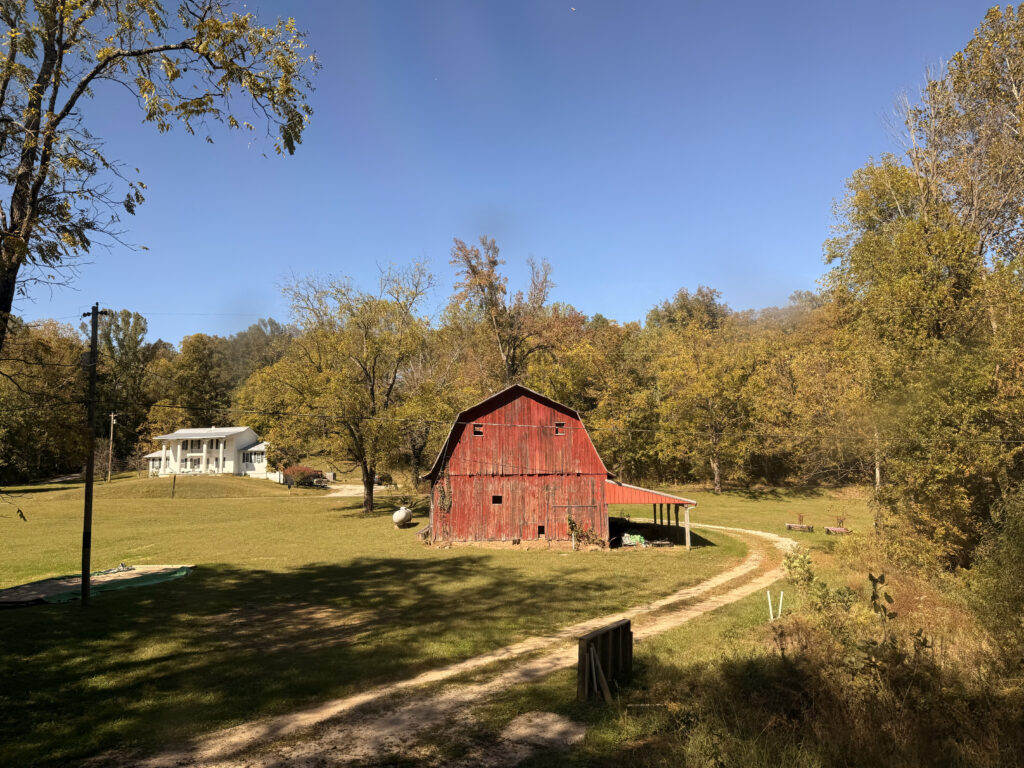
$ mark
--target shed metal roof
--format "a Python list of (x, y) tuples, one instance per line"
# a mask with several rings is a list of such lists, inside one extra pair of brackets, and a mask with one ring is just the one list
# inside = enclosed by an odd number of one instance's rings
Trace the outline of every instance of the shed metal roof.
[(696, 506), (696, 501), (631, 485), (609, 479), (606, 481), (605, 498), (607, 504), (637, 504), (658, 503), (679, 504), (687, 506)]

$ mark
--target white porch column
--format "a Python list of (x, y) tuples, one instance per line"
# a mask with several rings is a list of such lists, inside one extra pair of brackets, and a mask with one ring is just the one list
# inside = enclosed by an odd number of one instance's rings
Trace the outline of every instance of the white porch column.
[(225, 473), (224, 454), (224, 447), (226, 440), (222, 438), (219, 442), (219, 470), (221, 473)]
[(168, 468), (167, 463), (168, 456), (167, 453), (167, 444), (163, 440), (161, 450), (161, 458), (160, 471), (158, 474), (166, 472)]
[(203, 453), (202, 458), (202, 466), (203, 472), (207, 472), (209, 468), (208, 450), (209, 444), (209, 440), (204, 440), (202, 449)]
[(182, 442), (180, 439), (177, 444), (177, 471), (180, 473), (182, 470), (182, 452), (183, 454), (182, 446)]

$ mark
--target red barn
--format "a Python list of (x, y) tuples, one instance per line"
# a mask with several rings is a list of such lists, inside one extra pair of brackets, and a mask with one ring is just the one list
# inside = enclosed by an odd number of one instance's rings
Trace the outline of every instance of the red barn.
[(430, 471), (423, 477), (431, 481), (431, 540), (440, 541), (570, 540), (569, 514), (581, 527), (608, 541), (608, 503), (644, 503), (693, 506), (696, 502), (615, 482), (601, 459), (577, 412), (525, 387), (516, 384), (459, 413)]

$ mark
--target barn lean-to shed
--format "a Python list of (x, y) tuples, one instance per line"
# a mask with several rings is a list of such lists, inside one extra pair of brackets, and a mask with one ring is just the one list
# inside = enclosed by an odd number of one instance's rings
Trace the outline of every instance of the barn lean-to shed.
[(609, 539), (608, 503), (694, 505), (693, 501), (618, 483), (604, 465), (577, 412), (521, 385), (514, 385), (459, 413), (430, 471), (423, 477), (431, 482), (430, 539), (436, 542), (570, 540), (569, 515), (581, 527), (603, 540)]

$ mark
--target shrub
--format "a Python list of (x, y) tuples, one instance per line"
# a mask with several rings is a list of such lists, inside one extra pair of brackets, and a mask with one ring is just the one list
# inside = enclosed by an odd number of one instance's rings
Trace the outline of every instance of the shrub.
[(1024, 551), (1024, 492), (1019, 492), (994, 506), (993, 513), (995, 523), (987, 533), (976, 564), (969, 573), (968, 580), (974, 610), (991, 634), (999, 652), (1005, 661), (1013, 665), (1020, 665), (1024, 659), (1024, 559), (1021, 555)]
[(302, 486), (305, 485), (312, 485), (314, 479), (321, 478), (325, 475), (321, 470), (315, 469), (311, 467), (300, 465), (293, 465), (284, 470), (285, 477), (291, 480), (293, 484)]

